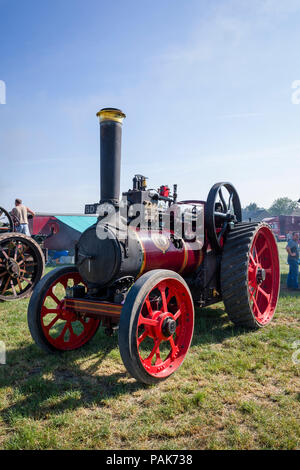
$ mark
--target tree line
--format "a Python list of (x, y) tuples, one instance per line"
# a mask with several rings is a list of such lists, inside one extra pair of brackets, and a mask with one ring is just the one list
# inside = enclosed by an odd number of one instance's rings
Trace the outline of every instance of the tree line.
[(275, 200), (269, 208), (259, 207), (255, 202), (251, 202), (251, 203), (243, 209), (246, 211), (251, 212), (255, 212), (264, 210), (268, 212), (272, 216), (287, 215), (291, 215), (299, 206), (300, 198), (299, 201), (293, 201), (287, 197), (283, 197)]

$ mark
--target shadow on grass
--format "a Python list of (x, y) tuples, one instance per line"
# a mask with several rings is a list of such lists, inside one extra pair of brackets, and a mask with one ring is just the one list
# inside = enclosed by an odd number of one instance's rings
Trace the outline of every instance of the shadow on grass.
[[(60, 354), (48, 355), (42, 351), (34, 344), (14, 349), (7, 352), (7, 364), (0, 367), (0, 382), (2, 387), (10, 387), (12, 391), (12, 400), (14, 404), (4, 409), (0, 413), (5, 422), (10, 423), (16, 416), (29, 417), (40, 419), (61, 413), (68, 410), (73, 410), (81, 406), (105, 406), (105, 400), (134, 392), (148, 387), (133, 380), (129, 382), (125, 367), (120, 365), (120, 360), (117, 349), (118, 345), (117, 334), (109, 339), (100, 328), (94, 339), (82, 349)], [(197, 311), (193, 341), (193, 345), (220, 343), (227, 338), (245, 333), (243, 329), (237, 328), (228, 322), (228, 318), (222, 308), (206, 308)], [(108, 369), (105, 374), (99, 374), (99, 367), (111, 352), (110, 361), (117, 361), (124, 371), (111, 373)], [(84, 366), (84, 357), (90, 365)]]
[[(107, 338), (100, 329), (94, 339), (84, 347), (76, 351), (48, 355), (42, 351), (34, 344), (7, 352), (7, 364), (0, 367), (0, 379), (1, 387), (11, 387), (13, 391), (11, 399), (15, 402), (12, 406), (3, 409), (0, 414), (4, 421), (9, 422), (16, 416), (30, 417), (38, 419), (42, 419), (46, 416), (58, 414), (68, 410), (73, 410), (81, 406), (98, 405), (104, 405), (105, 400), (119, 395), (133, 392), (145, 386), (136, 382), (128, 382), (126, 371), (118, 373), (108, 373), (101, 375), (95, 372), (107, 356), (117, 345), (117, 337)], [(91, 364), (86, 367), (82, 366), (82, 361), (85, 357)]]

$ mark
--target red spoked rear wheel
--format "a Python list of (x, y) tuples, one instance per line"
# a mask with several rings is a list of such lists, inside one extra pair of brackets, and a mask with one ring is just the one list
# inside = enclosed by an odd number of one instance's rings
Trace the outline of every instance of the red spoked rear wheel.
[(276, 243), (273, 235), (268, 227), (262, 226), (256, 234), (253, 241), (250, 249), (248, 267), (248, 285), (250, 300), (250, 304), (254, 315), (258, 323), (264, 325), (271, 321), (275, 311), (279, 290), (279, 262)]
[(84, 285), (81, 277), (75, 267), (71, 266), (61, 268), (57, 268), (44, 276), (37, 286), (30, 300), (28, 308), (28, 322), (30, 331), (34, 340), (40, 347), (48, 352), (63, 351), (68, 351), (77, 349), (86, 344), (95, 334), (100, 324), (98, 319), (82, 316), (78, 316), (73, 312), (64, 307), (64, 301), (67, 287), (71, 287), (74, 285)]
[(119, 342), (121, 357), (129, 373), (139, 381), (149, 384), (155, 383), (166, 378), (176, 371), (182, 363), (189, 349), (193, 334), (194, 320), (194, 307), (190, 292), (184, 280), (175, 272), (164, 270), (154, 270), (141, 277), (131, 289), (127, 297), (122, 311), (119, 329)]
[(267, 325), (273, 318), (276, 308), (280, 285), (280, 272), (278, 251), (275, 238), (270, 227), (264, 223), (239, 223), (228, 234), (224, 248), (221, 264), (221, 285), (222, 295), (226, 310), (230, 318), (236, 325), (251, 328), (259, 328)]

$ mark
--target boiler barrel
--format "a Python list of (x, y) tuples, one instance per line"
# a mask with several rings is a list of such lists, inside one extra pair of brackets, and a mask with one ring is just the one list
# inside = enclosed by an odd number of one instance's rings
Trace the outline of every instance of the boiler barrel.
[(165, 232), (161, 233), (152, 231), (151, 236), (147, 230), (143, 230), (137, 231), (133, 230), (132, 235), (137, 239), (140, 246), (140, 268), (137, 277), (138, 277), (148, 271), (155, 269), (167, 269), (172, 270), (184, 276), (197, 270), (203, 259), (202, 243), (198, 241), (191, 243), (182, 241), (182, 246), (178, 248), (174, 246), (170, 238), (170, 232)]
[(122, 243), (116, 234), (116, 230), (111, 226), (107, 227), (104, 231), (107, 235), (101, 240), (97, 234), (97, 224), (84, 231), (79, 240), (76, 261), (81, 277), (91, 286), (102, 286), (109, 285), (112, 281), (125, 276), (139, 277), (146, 272), (155, 269), (167, 269), (175, 271), (184, 276), (197, 270), (203, 259), (202, 243), (199, 241), (191, 243), (183, 241), (181, 247), (176, 247), (171, 240), (169, 231), (162, 233), (151, 231), (129, 229), (127, 244)]

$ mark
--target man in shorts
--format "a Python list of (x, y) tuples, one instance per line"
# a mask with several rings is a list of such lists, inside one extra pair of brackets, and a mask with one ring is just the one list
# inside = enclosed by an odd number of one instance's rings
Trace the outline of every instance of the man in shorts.
[(16, 199), (15, 202), (15, 207), (12, 209), (11, 214), (12, 215), (15, 226), (15, 230), (20, 233), (22, 233), (26, 235), (31, 236), (29, 229), (28, 222), (28, 214), (35, 215), (35, 213), (30, 209), (23, 204), (21, 199)]

